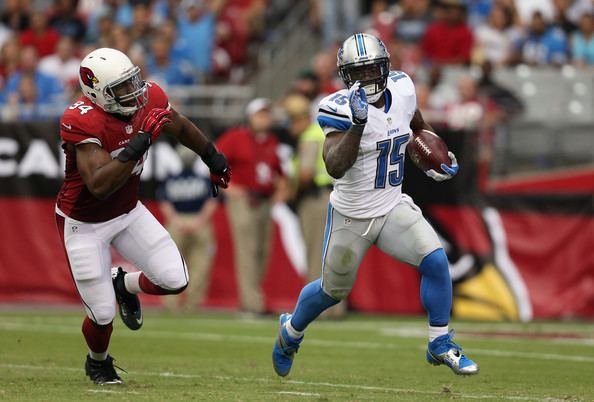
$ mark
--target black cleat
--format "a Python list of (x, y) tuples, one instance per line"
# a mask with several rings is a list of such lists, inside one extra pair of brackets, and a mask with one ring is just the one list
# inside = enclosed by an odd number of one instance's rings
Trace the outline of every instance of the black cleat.
[(95, 384), (99, 385), (122, 384), (123, 382), (115, 370), (112, 357), (108, 355), (106, 360), (102, 361), (92, 359), (88, 354), (87, 356), (85, 366), (85, 373)]
[(112, 274), (112, 278), (115, 294), (119, 309), (120, 316), (125, 325), (132, 330), (137, 330), (142, 326), (143, 322), (142, 310), (138, 296), (127, 291), (125, 287), (124, 277), (127, 273), (120, 267), (113, 267), (111, 272)]

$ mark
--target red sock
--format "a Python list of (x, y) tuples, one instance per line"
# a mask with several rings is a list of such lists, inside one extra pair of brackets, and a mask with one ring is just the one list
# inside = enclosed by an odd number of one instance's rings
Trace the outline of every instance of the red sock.
[(174, 293), (173, 291), (165, 289), (156, 285), (149, 280), (142, 272), (139, 277), (139, 285), (142, 291), (147, 294), (158, 295), (165, 295)]
[(88, 346), (90, 350), (96, 353), (103, 353), (107, 351), (111, 334), (113, 329), (112, 323), (105, 325), (99, 325), (95, 323), (87, 316), (83, 322), (82, 327), (82, 331)]

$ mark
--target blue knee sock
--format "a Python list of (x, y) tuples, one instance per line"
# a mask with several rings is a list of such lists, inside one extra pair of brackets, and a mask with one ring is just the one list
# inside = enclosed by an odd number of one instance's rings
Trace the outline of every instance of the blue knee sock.
[(321, 278), (306, 285), (301, 292), (291, 319), (291, 324), (295, 330), (302, 331), (325, 310), (339, 302), (325, 293), (321, 286)]
[(448, 324), (452, 305), (452, 284), (449, 272), (449, 267), (447, 257), (443, 249), (441, 247), (425, 257), (419, 266), (419, 271), (422, 275), (420, 290), (421, 301), (428, 314), (430, 326), (444, 326)]

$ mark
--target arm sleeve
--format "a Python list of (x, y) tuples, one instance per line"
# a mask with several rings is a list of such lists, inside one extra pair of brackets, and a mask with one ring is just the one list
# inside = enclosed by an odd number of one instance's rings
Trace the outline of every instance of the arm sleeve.
[(332, 132), (338, 131), (345, 132), (352, 126), (350, 108), (349, 108), (347, 96), (340, 91), (321, 100), (320, 102), (317, 115), (317, 121), (323, 131), (326, 135)]
[(99, 135), (98, 136), (99, 130), (95, 129), (91, 126), (80, 121), (68, 113), (65, 113), (60, 121), (60, 138), (66, 143), (74, 145), (78, 145), (88, 143), (94, 143), (102, 147), (103, 145)]

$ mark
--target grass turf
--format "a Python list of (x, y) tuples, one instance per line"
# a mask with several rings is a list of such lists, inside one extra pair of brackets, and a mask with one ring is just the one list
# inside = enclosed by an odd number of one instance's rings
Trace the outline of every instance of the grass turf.
[(271, 365), (271, 350), (277, 329), (277, 320), (242, 320), (233, 314), (205, 313), (190, 315), (170, 315), (156, 311), (146, 311), (144, 328), (135, 332), (129, 331), (117, 318), (109, 352), (128, 373), (121, 374), (126, 384), (117, 386), (95, 386), (85, 377), (83, 367), (86, 350), (80, 329), (82, 313), (48, 310), (44, 311), (0, 311), (0, 400), (17, 401), (82, 401), (86, 400), (147, 401), (416, 401), (443, 400), (530, 401), (580, 400), (594, 401), (594, 326), (590, 323), (557, 323), (505, 324), (454, 322), (453, 326), (458, 330), (457, 340), (481, 367), (480, 375), (470, 377), (455, 376), (446, 366), (432, 367), (424, 361), (426, 329), (424, 320), (413, 318), (370, 316), (352, 316), (343, 321), (317, 321), (309, 328), (290, 375), (282, 379), (276, 376)]

